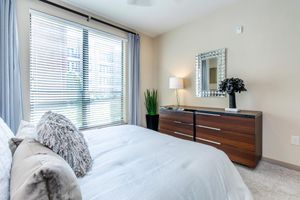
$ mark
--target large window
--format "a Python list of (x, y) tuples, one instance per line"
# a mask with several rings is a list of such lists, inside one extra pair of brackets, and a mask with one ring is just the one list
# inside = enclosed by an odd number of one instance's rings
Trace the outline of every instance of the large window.
[(86, 128), (112, 124), (123, 123), (125, 114), (125, 69), (126, 41), (119, 37), (95, 30), (64, 20), (36, 12), (32, 11), (31, 16), (30, 53), (30, 93), (31, 121), (38, 122), (40, 118), (45, 112), (50, 110), (65, 115), (80, 128)]

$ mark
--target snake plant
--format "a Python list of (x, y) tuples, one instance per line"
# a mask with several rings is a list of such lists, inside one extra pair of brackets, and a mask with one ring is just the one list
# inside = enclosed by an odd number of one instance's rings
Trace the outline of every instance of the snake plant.
[(145, 104), (148, 116), (149, 115), (157, 115), (157, 110), (158, 106), (157, 99), (158, 95), (157, 97), (157, 90), (153, 89), (153, 90), (148, 89), (144, 92), (145, 100)]

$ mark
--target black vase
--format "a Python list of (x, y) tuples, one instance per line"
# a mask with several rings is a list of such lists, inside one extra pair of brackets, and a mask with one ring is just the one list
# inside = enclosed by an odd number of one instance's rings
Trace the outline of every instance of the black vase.
[(229, 108), (236, 108), (236, 100), (235, 93), (231, 93), (233, 94), (229, 94)]
[(153, 131), (158, 131), (159, 117), (159, 115), (148, 115), (147, 113), (146, 118), (147, 128), (150, 129), (155, 130)]

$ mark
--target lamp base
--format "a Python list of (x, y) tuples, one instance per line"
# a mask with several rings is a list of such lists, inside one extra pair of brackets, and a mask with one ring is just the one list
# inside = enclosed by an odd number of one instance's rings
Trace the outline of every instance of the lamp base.
[(236, 108), (225, 108), (225, 111), (228, 112), (232, 112), (236, 113), (240, 111), (240, 109)]
[(176, 94), (177, 106), (179, 109), (180, 105), (180, 101), (178, 91), (178, 89), (176, 89)]

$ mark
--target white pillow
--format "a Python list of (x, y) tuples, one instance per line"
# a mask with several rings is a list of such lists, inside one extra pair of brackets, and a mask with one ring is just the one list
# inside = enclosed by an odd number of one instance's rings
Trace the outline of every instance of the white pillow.
[(3, 120), (0, 116), (0, 132), (4, 134), (3, 138), (5, 135), (7, 138), (8, 139), (12, 138), (13, 136), (14, 138), (14, 135), (12, 131), (11, 130)]
[(12, 156), (11, 152), (9, 148), (8, 142), (10, 138), (14, 137), (13, 133), (3, 120), (0, 117), (0, 195), (0, 200), (8, 200), (10, 195), (9, 194), (10, 173), (12, 161)]
[(32, 138), (36, 139), (37, 137), (36, 129), (35, 125), (29, 122), (25, 121), (22, 120), (20, 123), (16, 136), (18, 138), (24, 139), (27, 138)]

